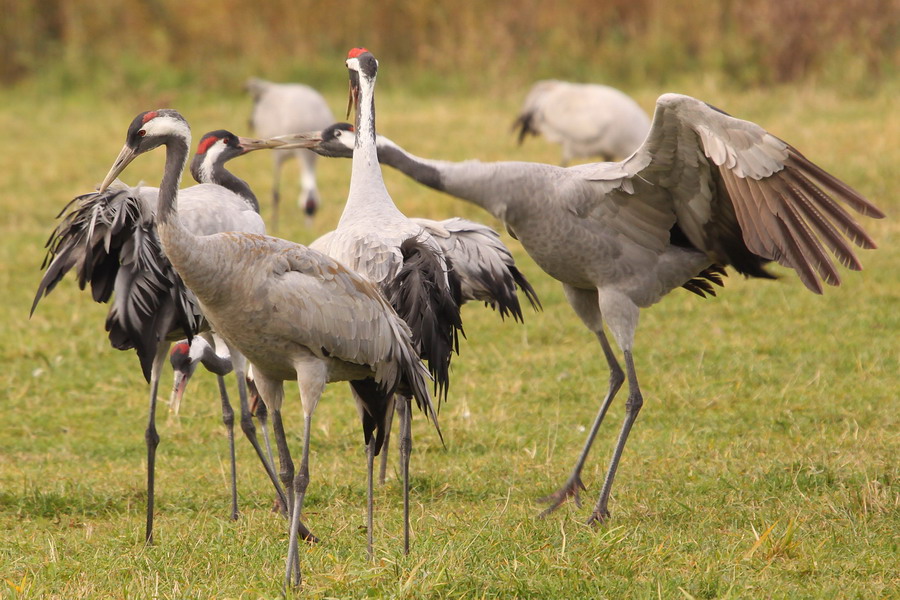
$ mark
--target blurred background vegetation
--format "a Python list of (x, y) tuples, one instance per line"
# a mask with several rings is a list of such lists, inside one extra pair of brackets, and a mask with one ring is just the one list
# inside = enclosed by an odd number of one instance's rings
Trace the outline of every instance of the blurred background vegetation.
[(191, 0), (0, 0), (0, 84), (7, 86), (37, 84), (43, 91), (66, 92), (87, 87), (109, 93), (196, 87), (211, 90), (235, 90), (250, 73), (278, 80), (299, 80), (325, 89), (346, 81), (335, 65), (351, 46), (366, 45), (414, 92), (491, 92), (548, 77), (603, 82), (624, 87), (676, 84), (701, 73), (727, 86), (759, 86), (801, 82), (832, 87), (851, 94), (867, 94), (886, 79), (896, 79), (900, 57), (900, 0), (842, 0), (836, 3), (807, 0), (567, 0), (563, 2), (529, 0), (466, 2), (286, 0), (219, 0), (215, 2)]

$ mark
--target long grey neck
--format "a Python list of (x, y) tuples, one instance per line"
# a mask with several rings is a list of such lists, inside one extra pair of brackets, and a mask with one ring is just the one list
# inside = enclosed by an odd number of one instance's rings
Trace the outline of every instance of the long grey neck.
[(222, 163), (216, 163), (207, 175), (202, 169), (202, 165), (199, 169), (195, 169), (193, 164), (191, 171), (194, 178), (198, 183), (211, 183), (222, 186), (236, 194), (246, 201), (248, 205), (256, 212), (260, 213), (260, 206), (258, 200), (248, 184), (244, 181), (226, 169)]
[(188, 155), (191, 139), (179, 137), (166, 142), (166, 157), (164, 174), (159, 189), (157, 213), (157, 227), (164, 250), (169, 259), (182, 276), (181, 268), (192, 245), (194, 235), (185, 228), (178, 217), (176, 202), (182, 174)]
[(386, 137), (378, 136), (378, 157), (381, 162), (398, 170), (424, 185), (478, 205), (500, 219), (505, 219), (507, 203), (516, 194), (518, 170), (511, 166), (516, 163), (485, 163), (474, 160), (459, 162), (425, 159), (412, 154)]
[(226, 375), (232, 371), (233, 367), (232, 362), (230, 357), (223, 357), (217, 354), (213, 348), (209, 345), (205, 344), (200, 360), (206, 369), (214, 374), (222, 376)]
[(387, 215), (402, 215), (394, 204), (385, 186), (378, 159), (376, 145), (374, 92), (375, 78), (370, 79), (359, 73), (360, 91), (356, 123), (356, 134), (349, 194), (339, 225), (363, 218), (375, 212)]
[(176, 202), (182, 174), (188, 155), (190, 140), (186, 140), (179, 137), (166, 142), (166, 157), (164, 173), (159, 189), (157, 219), (160, 224), (170, 224), (177, 221), (177, 211)]

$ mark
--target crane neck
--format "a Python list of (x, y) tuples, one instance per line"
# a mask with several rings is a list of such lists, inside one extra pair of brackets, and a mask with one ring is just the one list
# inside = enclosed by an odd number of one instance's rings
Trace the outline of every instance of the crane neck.
[(384, 211), (400, 213), (394, 204), (385, 186), (378, 159), (376, 140), (374, 91), (375, 85), (375, 76), (369, 77), (359, 72), (359, 97), (356, 120), (356, 132), (353, 156), (350, 189), (347, 202), (341, 221), (345, 222), (354, 218), (362, 218), (366, 213), (377, 207)]
[(222, 162), (215, 162), (210, 165), (210, 160), (197, 161), (196, 158), (191, 165), (191, 174), (197, 183), (205, 183), (218, 185), (232, 191), (243, 199), (253, 211), (259, 213), (260, 207), (258, 200), (248, 184), (227, 169)]
[(178, 217), (177, 207), (176, 203), (183, 170), (187, 162), (191, 141), (189, 133), (184, 136), (174, 136), (165, 143), (166, 151), (166, 158), (163, 177), (159, 189), (157, 212), (157, 227), (165, 253), (177, 271), (181, 272), (182, 259), (186, 257), (195, 236), (184, 226)]

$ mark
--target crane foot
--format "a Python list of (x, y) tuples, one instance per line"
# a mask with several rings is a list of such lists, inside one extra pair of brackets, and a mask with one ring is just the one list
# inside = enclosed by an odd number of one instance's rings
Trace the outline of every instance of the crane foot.
[(606, 523), (610, 517), (610, 513), (607, 508), (603, 507), (604, 508), (595, 508), (588, 520), (586, 522), (587, 525), (595, 526), (600, 526)]
[(581, 507), (580, 494), (580, 490), (587, 490), (580, 478), (580, 474), (573, 474), (562, 487), (553, 493), (544, 497), (538, 499), (538, 502), (550, 504), (545, 510), (540, 513), (539, 518), (544, 518), (555, 510), (570, 498), (574, 500), (576, 506)]

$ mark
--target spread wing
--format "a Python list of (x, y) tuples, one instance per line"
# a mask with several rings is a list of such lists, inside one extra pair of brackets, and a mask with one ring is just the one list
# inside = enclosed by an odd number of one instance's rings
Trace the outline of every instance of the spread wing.
[(805, 158), (799, 151), (752, 122), (736, 119), (692, 97), (666, 93), (658, 99), (651, 131), (643, 145), (624, 162), (578, 166), (571, 170), (596, 187), (599, 192), (584, 198), (572, 208), (585, 216), (598, 216), (621, 233), (651, 248), (669, 243), (674, 227), (685, 242), (708, 253), (713, 262), (734, 265), (739, 271), (753, 275), (763, 274), (762, 263), (771, 259), (793, 269), (809, 289), (821, 294), (823, 282), (834, 285), (841, 283), (834, 260), (855, 271), (862, 268), (849, 242), (863, 248), (875, 248), (875, 243), (846, 209), (845, 205), (866, 216), (881, 218), (883, 213), (854, 190)]

